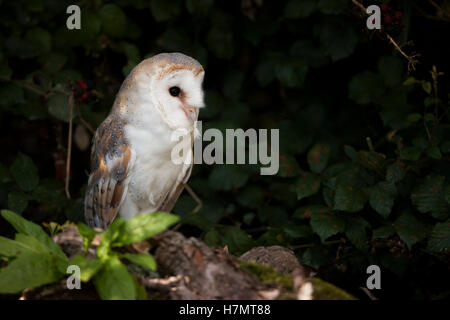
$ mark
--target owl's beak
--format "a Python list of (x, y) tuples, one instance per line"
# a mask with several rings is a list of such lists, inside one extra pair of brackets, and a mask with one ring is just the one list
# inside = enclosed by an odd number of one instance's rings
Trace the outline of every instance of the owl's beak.
[(193, 122), (195, 122), (197, 119), (197, 109), (193, 107), (183, 105), (183, 107), (182, 108), (188, 118), (189, 119)]

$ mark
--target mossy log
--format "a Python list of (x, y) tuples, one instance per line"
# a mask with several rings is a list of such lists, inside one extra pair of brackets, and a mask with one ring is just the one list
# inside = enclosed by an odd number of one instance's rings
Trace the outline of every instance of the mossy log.
[[(239, 258), (232, 255), (225, 249), (217, 249), (209, 247), (199, 239), (185, 237), (179, 232), (167, 231), (148, 241), (130, 246), (127, 250), (141, 252), (151, 252), (157, 261), (158, 269), (157, 274), (149, 274), (141, 270), (134, 265), (128, 265), (130, 271), (146, 289), (149, 299), (245, 299), (250, 300), (271, 299), (352, 299), (353, 297), (336, 287), (317, 278), (309, 278), (309, 271), (299, 264), (293, 252), (283, 247), (278, 246), (254, 248)], [(37, 288), (24, 290), (21, 299), (98, 299), (94, 286), (90, 283), (83, 284), (81, 290), (68, 290), (65, 286), (65, 281)], [(66, 254), (70, 257), (83, 252), (81, 237), (78, 235), (75, 227), (68, 227), (60, 234), (55, 237), (55, 241), (60, 244)], [(90, 256), (95, 256), (95, 248), (98, 244), (98, 239), (93, 241), (89, 252)]]

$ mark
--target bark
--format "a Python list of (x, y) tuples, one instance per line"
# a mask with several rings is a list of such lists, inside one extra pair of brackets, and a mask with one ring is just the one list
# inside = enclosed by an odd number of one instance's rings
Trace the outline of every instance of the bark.
[[(320, 288), (315, 286), (322, 283), (308, 277), (310, 272), (299, 264), (295, 255), (291, 250), (280, 246), (262, 247), (256, 247), (245, 253), (239, 258), (228, 253), (227, 249), (216, 249), (209, 247), (199, 239), (185, 237), (180, 233), (173, 231), (166, 231), (148, 241), (138, 243), (122, 249), (133, 252), (151, 252), (157, 261), (158, 273), (151, 275), (139, 271), (131, 265), (129, 269), (142, 285), (146, 288), (149, 299), (227, 299), (244, 300), (275, 299), (312, 299), (314, 291), (320, 292)], [(33, 289), (28, 289), (23, 292), (21, 299), (95, 299), (99, 298), (92, 283), (84, 283), (81, 290), (67, 290), (65, 279), (57, 283)], [(78, 234), (76, 228), (71, 226), (58, 235), (54, 239), (69, 257), (83, 253), (82, 239)], [(96, 237), (89, 249), (88, 257), (95, 258), (95, 248), (99, 243), (100, 237)], [(326, 284), (326, 289), (321, 291), (330, 292), (331, 284)], [(348, 297), (339, 293), (335, 298)]]
[[(178, 275), (178, 281), (172, 282), (170, 294), (170, 298), (175, 299), (265, 299), (277, 296), (280, 291), (279, 286), (265, 283), (240, 268), (240, 261), (235, 257), (229, 254), (224, 250), (210, 248), (203, 242), (195, 238), (186, 239), (183, 235), (177, 232), (169, 231), (157, 237), (158, 246), (155, 253), (155, 257), (158, 263), (158, 270), (164, 275)], [(147, 285), (148, 281), (143, 283)], [(147, 286), (152, 288), (151, 284)]]

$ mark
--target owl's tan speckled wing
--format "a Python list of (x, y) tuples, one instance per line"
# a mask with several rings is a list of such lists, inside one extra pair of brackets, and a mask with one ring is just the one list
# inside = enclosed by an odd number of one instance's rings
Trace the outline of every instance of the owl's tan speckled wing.
[(175, 205), (176, 202), (184, 189), (187, 182), (192, 172), (193, 162), (181, 176), (180, 175), (181, 180), (181, 182), (179, 178), (178, 180), (173, 187), (171, 191), (158, 209), (160, 211), (171, 212), (171, 211)]
[(85, 199), (85, 217), (88, 224), (93, 227), (105, 228), (114, 220), (127, 193), (128, 186), (127, 175), (134, 162), (134, 152), (127, 143), (124, 134), (124, 121), (117, 116), (111, 115), (98, 127), (94, 138), (91, 155), (91, 174), (89, 178)]

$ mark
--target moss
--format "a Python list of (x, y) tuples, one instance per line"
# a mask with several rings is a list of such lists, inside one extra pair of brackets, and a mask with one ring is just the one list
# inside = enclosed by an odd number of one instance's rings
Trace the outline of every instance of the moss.
[[(268, 265), (258, 263), (254, 261), (247, 262), (240, 263), (240, 268), (255, 276), (260, 280), (266, 283), (275, 283), (280, 285), (285, 288), (278, 299), (285, 300), (297, 299), (297, 294), (291, 290), (293, 290), (292, 278), (288, 275), (281, 274)], [(357, 299), (343, 290), (327, 282), (315, 277), (305, 279), (312, 282), (313, 286), (313, 300), (357, 300)]]
[(292, 278), (288, 275), (284, 275), (278, 272), (268, 265), (260, 264), (254, 261), (250, 261), (248, 262), (244, 262), (240, 264), (240, 268), (243, 269), (257, 277), (260, 280), (266, 283), (274, 283), (279, 284), (291, 291), (293, 287), (292, 284)]
[(339, 288), (333, 285), (318, 278), (308, 278), (307, 280), (311, 281), (313, 285), (314, 289), (313, 294), (313, 300), (357, 300), (356, 298)]

